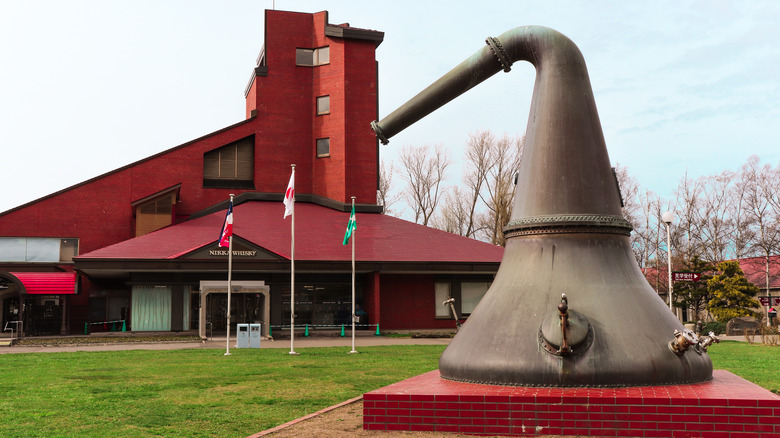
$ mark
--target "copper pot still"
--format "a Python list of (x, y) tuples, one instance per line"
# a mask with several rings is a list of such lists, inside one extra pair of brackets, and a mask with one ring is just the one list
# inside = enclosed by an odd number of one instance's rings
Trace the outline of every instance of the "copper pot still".
[(645, 279), (632, 253), (629, 238), (632, 228), (621, 212), (621, 196), (611, 166), (584, 58), (572, 40), (553, 29), (524, 25), (487, 40), (485, 46), (385, 118), (371, 126), (384, 144), (394, 135), (501, 70), (509, 72), (514, 61), (525, 60), (535, 65), (536, 76), (511, 219), (505, 228), (506, 246), (501, 265), (489, 290), (441, 356), (438, 368), (443, 379), (495, 385), (559, 387), (607, 387), (684, 384), (712, 379), (712, 363), (704, 348), (691, 348), (693, 336), (679, 336), (685, 329)]

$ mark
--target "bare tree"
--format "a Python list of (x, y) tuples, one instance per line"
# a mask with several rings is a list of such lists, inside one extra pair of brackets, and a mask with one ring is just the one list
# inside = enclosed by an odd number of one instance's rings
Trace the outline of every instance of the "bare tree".
[(474, 134), (470, 134), (466, 149), (465, 160), (465, 169), (463, 182), (469, 193), (461, 193), (466, 198), (462, 202), (468, 202), (464, 235), (468, 237), (474, 237), (478, 228), (477, 223), (477, 206), (482, 194), (483, 188), (486, 184), (490, 169), (493, 164), (491, 154), (492, 149), (495, 148), (495, 139), (491, 132), (487, 131), (480, 131)]
[(383, 206), (383, 214), (393, 214), (394, 212), (391, 207), (398, 199), (398, 195), (392, 195), (390, 192), (392, 185), (392, 179), (394, 171), (394, 167), (392, 163), (388, 167), (384, 160), (380, 164), (377, 197), (377, 203)]
[(426, 145), (419, 148), (406, 147), (401, 151), (402, 175), (407, 184), (402, 194), (414, 212), (415, 222), (427, 226), (440, 200), (442, 193), (441, 186), (446, 176), (446, 170), (450, 163), (444, 148), (441, 144), (432, 148)]
[(488, 131), (480, 131), (474, 134), (470, 134), (466, 146), (464, 165), (463, 186), (449, 188), (445, 194), (440, 212), (432, 221), (433, 227), (475, 239), (477, 232), (484, 226), (484, 215), (479, 212), (480, 201), (492, 163), (491, 158), (491, 152), (495, 145), (494, 136)]
[(746, 164), (741, 167), (741, 175), (743, 182), (746, 186), (746, 200), (747, 214), (751, 219), (754, 237), (751, 243), (751, 247), (754, 253), (764, 258), (765, 276), (765, 290), (767, 295), (771, 297), (770, 282), (771, 263), (775, 259), (771, 256), (777, 253), (780, 246), (780, 230), (778, 226), (777, 193), (777, 185), (776, 172), (768, 165), (761, 166), (758, 156), (751, 156)]
[(772, 210), (776, 221), (780, 219), (780, 163), (778, 166), (773, 169), (769, 169), (767, 165), (766, 177), (763, 179), (763, 183), (762, 185), (764, 189), (766, 197), (772, 207)]
[(637, 214), (641, 207), (639, 203), (639, 185), (636, 179), (630, 175), (626, 167), (622, 166), (618, 162), (613, 169), (620, 191), (622, 206), (622, 211), (625, 218), (631, 223), (635, 222), (637, 218)]
[(673, 229), (673, 246), (676, 247), (684, 259), (690, 259), (695, 256), (699, 256), (702, 252), (701, 243), (699, 204), (699, 198), (701, 190), (701, 182), (689, 179), (686, 172), (677, 188), (675, 214), (678, 220)]
[(650, 266), (652, 260), (659, 258), (659, 220), (661, 213), (661, 209), (662, 201), (659, 196), (651, 191), (647, 190), (636, 198), (638, 207), (632, 215), (632, 217), (627, 219), (631, 222), (633, 229), (631, 236), (631, 244), (638, 263), (641, 268), (645, 268)]
[(656, 216), (654, 212), (660, 209), (660, 199), (653, 193), (649, 191), (641, 192), (637, 180), (631, 176), (626, 167), (616, 164), (613, 169), (620, 189), (623, 216), (627, 219), (633, 228), (630, 239), (633, 251), (640, 268), (644, 268), (658, 249), (653, 243), (656, 238), (657, 226), (651, 220)]
[(513, 139), (505, 135), (500, 139), (496, 141), (489, 155), (490, 165), (486, 185), (486, 193), (480, 196), (488, 210), (484, 222), (484, 232), (490, 243), (503, 246), (505, 242), (503, 229), (510, 219), (515, 189), (515, 176), (518, 171), (523, 149), (525, 137)]
[[(768, 169), (766, 176), (762, 181), (762, 186), (764, 189), (765, 196), (768, 200), (772, 209), (772, 220), (771, 224), (772, 232), (775, 237), (775, 242), (773, 251), (776, 256), (780, 251), (780, 164), (773, 169)], [(772, 324), (768, 314), (772, 300), (772, 295), (769, 282), (776, 278), (778, 265), (780, 265), (780, 257), (771, 257), (767, 256), (765, 260), (765, 283), (767, 296), (769, 297), (769, 305), (766, 309), (767, 313), (767, 323)], [(774, 272), (774, 278), (770, 276), (770, 272)]]
[(744, 165), (730, 191), (729, 214), (733, 224), (733, 234), (732, 238), (735, 258), (739, 260), (750, 255), (750, 242), (752, 242), (755, 236), (753, 229), (754, 220), (747, 210), (747, 199), (750, 189), (751, 184), (744, 178)]
[(657, 293), (667, 293), (668, 285), (666, 270), (662, 268), (667, 264), (666, 254), (662, 252), (662, 242), (665, 242), (665, 228), (661, 220), (663, 200), (656, 194), (648, 190), (641, 190), (637, 184), (635, 193), (632, 184), (636, 181), (628, 175), (627, 169), (616, 165), (616, 172), (624, 201), (624, 214), (633, 227), (630, 240), (634, 255), (647, 280)]
[(699, 208), (695, 210), (700, 238), (701, 258), (715, 265), (727, 259), (727, 252), (732, 245), (731, 240), (733, 233), (733, 222), (729, 216), (731, 209), (729, 203), (733, 199), (729, 195), (734, 179), (734, 172), (725, 171), (718, 175), (705, 177), (700, 179), (698, 201)]
[(473, 225), (474, 211), (469, 199), (469, 194), (457, 186), (446, 188), (441, 206), (437, 214), (433, 216), (430, 223), (435, 228), (452, 233), (468, 237), (472, 237), (473, 231)]

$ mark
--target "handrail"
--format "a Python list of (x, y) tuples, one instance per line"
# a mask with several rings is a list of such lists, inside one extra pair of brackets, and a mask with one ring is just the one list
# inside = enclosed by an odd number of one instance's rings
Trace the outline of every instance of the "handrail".
[[(19, 335), (21, 332), (20, 325), (24, 326), (23, 325), (23, 321), (7, 321), (5, 327), (3, 331), (11, 331), (11, 339), (16, 339), (16, 336), (22, 337)], [(15, 324), (16, 326), (16, 334), (15, 336), (14, 331), (13, 326), (9, 328), (9, 324)]]
[[(309, 337), (309, 329), (324, 328), (341, 329), (341, 337), (345, 337), (345, 330), (351, 327), (351, 323), (345, 323), (343, 324), (305, 324), (295, 325), (296, 331), (304, 330), (304, 336)], [(272, 333), (274, 329), (281, 330), (289, 330), (292, 326), (288, 324), (286, 325), (282, 324), (280, 325), (269, 325), (269, 336), (273, 337)], [(376, 331), (375, 336), (382, 336), (379, 328), (379, 324), (355, 324), (355, 328), (363, 327), (365, 328), (376, 327)]]
[(89, 326), (94, 325), (103, 325), (107, 328), (108, 324), (112, 324), (112, 327), (110, 331), (118, 331), (116, 327), (116, 323), (122, 323), (120, 331), (125, 332), (126, 330), (126, 320), (121, 320), (106, 321), (92, 322), (85, 322), (84, 329), (84, 335), (90, 334)]

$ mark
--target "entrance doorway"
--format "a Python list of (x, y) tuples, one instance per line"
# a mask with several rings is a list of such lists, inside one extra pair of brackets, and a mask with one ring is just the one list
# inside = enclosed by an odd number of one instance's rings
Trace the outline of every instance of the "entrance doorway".
[(25, 332), (33, 336), (48, 335), (55, 335), (60, 334), (62, 325), (62, 307), (60, 304), (60, 298), (56, 296), (35, 296), (34, 298), (28, 297), (25, 301), (25, 313), (24, 317), (26, 327)]
[[(232, 281), (231, 286), (231, 332), (235, 331), (235, 325), (242, 323), (262, 323), (262, 336), (268, 336), (270, 321), (270, 288), (262, 281)], [(201, 337), (223, 334), (227, 331), (226, 323), (227, 319), (227, 281), (200, 281), (200, 305), (198, 330)]]
[[(9, 322), (14, 321), (19, 321), (20, 315), (19, 296), (12, 296), (3, 299), (2, 304), (2, 330), (4, 330)], [(9, 327), (13, 327), (15, 331), (17, 329), (16, 324), (13, 324)]]
[[(264, 320), (265, 296), (260, 293), (236, 293), (231, 295), (231, 324), (256, 323), (265, 324)], [(207, 308), (206, 321), (215, 333), (223, 333), (226, 331), (227, 293), (212, 293), (207, 296)]]

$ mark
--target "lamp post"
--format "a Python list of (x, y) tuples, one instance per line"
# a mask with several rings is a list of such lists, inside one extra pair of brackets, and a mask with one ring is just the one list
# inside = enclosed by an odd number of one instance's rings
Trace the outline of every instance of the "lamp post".
[(674, 213), (670, 211), (665, 211), (661, 216), (661, 220), (666, 224), (667, 238), (667, 245), (668, 267), (668, 281), (669, 303), (669, 307), (672, 312), (675, 313), (673, 309), (673, 294), (672, 271), (671, 246), (671, 224), (675, 218)]

